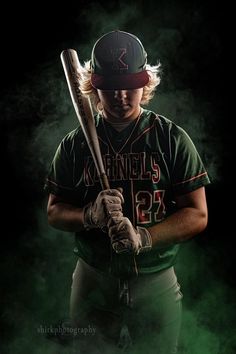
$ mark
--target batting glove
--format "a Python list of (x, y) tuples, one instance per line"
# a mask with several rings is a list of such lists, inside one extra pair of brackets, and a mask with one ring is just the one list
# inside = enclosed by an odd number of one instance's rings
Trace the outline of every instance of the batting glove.
[(151, 236), (149, 232), (146, 228), (137, 226), (136, 228), (132, 225), (131, 221), (126, 217), (122, 217), (124, 216), (118, 218), (114, 217), (111, 218), (108, 224), (109, 230), (109, 234), (111, 241), (112, 246), (116, 253), (120, 254), (121, 253), (133, 253), (137, 254), (151, 250), (152, 246), (152, 240)]
[(85, 229), (99, 228), (103, 228), (107, 226), (108, 221), (111, 215), (113, 215), (118, 218), (123, 216), (122, 209), (122, 203), (124, 203), (124, 199), (122, 193), (117, 189), (111, 189), (105, 190), (100, 192), (97, 197), (95, 201), (90, 203), (84, 207), (83, 212), (84, 210), (84, 225)]

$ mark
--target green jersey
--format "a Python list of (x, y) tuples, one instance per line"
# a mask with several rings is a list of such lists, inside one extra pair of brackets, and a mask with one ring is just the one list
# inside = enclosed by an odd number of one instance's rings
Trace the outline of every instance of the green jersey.
[[(111, 188), (122, 187), (125, 200), (123, 208), (123, 214), (130, 219), (134, 226), (148, 227), (160, 222), (175, 211), (175, 196), (191, 192), (210, 183), (208, 176), (200, 157), (191, 139), (183, 129), (167, 119), (148, 110), (143, 110), (141, 117), (120, 132), (116, 130), (98, 114), (95, 118), (98, 136), (105, 169)], [(78, 127), (63, 139), (56, 152), (46, 183), (47, 188), (50, 193), (60, 196), (77, 206), (82, 207), (95, 199), (101, 188), (99, 180), (92, 157), (81, 128)], [(160, 249), (153, 247), (151, 251), (135, 256), (135, 261), (133, 255), (117, 255), (112, 251), (108, 234), (99, 229), (87, 230), (76, 233), (77, 254), (89, 264), (104, 271), (109, 269), (116, 274), (132, 274), (134, 266), (134, 260), (139, 273), (152, 273), (168, 268), (175, 263), (179, 245), (174, 245)]]

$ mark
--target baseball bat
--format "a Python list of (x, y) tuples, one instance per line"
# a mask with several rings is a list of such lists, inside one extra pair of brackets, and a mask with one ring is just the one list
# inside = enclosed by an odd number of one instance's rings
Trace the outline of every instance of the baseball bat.
[(81, 77), (82, 73), (81, 66), (78, 57), (77, 52), (73, 49), (67, 49), (61, 52), (61, 59), (65, 74), (69, 90), (74, 108), (78, 119), (91, 152), (93, 159), (100, 181), (102, 189), (110, 189), (109, 182), (105, 172), (99, 143), (90, 99), (82, 94), (80, 90), (80, 86), (79, 81)]
[(95, 166), (98, 174), (102, 189), (108, 189), (110, 188), (107, 176), (106, 175), (103, 162), (99, 143), (90, 99), (82, 94), (80, 90), (80, 86), (79, 81), (82, 74), (81, 65), (78, 58), (77, 52), (73, 49), (65, 49), (60, 55), (69, 90), (73, 105), (78, 119), (82, 129), (92, 155)]

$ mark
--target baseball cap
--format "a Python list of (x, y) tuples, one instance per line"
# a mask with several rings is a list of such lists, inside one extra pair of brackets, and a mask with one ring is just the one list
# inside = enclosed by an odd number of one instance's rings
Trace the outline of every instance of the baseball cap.
[(91, 61), (91, 80), (92, 86), (96, 88), (96, 89), (109, 90), (135, 89), (143, 87), (148, 83), (149, 77), (146, 70), (147, 54), (140, 40), (135, 35), (119, 30), (115, 30), (104, 35), (97, 40), (92, 50)]

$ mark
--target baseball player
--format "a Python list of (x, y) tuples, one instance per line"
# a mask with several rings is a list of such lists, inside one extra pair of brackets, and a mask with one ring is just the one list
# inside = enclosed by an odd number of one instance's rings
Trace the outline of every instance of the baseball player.
[(75, 236), (78, 261), (73, 276), (70, 306), (71, 317), (75, 328), (93, 327), (95, 333), (92, 337), (80, 335), (77, 343), (78, 353), (117, 353), (125, 349), (130, 353), (177, 353), (177, 349), (181, 320), (181, 302), (182, 296), (174, 269), (180, 243), (203, 231), (207, 224), (207, 207), (205, 195), (205, 186), (210, 183), (207, 173), (192, 141), (185, 131), (170, 120), (152, 111), (142, 108), (153, 96), (154, 92), (160, 81), (160, 65), (152, 66), (147, 64), (147, 55), (141, 42), (134, 34), (116, 30), (108, 33), (99, 38), (92, 50), (91, 60), (84, 65), (81, 89), (84, 94), (90, 96), (96, 110), (95, 121), (106, 173), (108, 177), (111, 189), (102, 191), (90, 151), (80, 126), (65, 136), (57, 150), (46, 183), (49, 192), (48, 211), (49, 222), (53, 227), (67, 231), (75, 232)]

